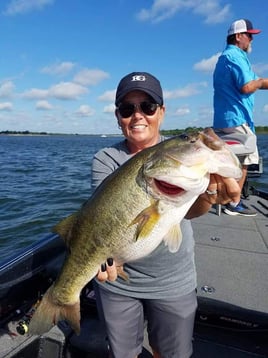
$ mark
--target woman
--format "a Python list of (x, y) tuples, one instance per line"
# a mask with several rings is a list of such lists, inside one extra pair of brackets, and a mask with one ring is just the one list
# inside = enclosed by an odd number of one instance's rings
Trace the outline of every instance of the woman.
[[(116, 358), (135, 358), (141, 353), (142, 349), (144, 326), (144, 320), (146, 316), (149, 341), (154, 354), (154, 358), (189, 358), (192, 353), (192, 338), (195, 313), (197, 306), (196, 291), (196, 274), (194, 260), (194, 241), (192, 228), (189, 219), (205, 213), (217, 199), (217, 195), (211, 195), (207, 193), (199, 197), (181, 224), (183, 238), (181, 246), (177, 253), (170, 253), (168, 249), (163, 243), (148, 256), (124, 265), (124, 270), (129, 276), (128, 283), (117, 276), (116, 263), (110, 258), (100, 271), (96, 283), (96, 294), (100, 308), (101, 314), (105, 322), (112, 356)], [(160, 135), (160, 126), (164, 118), (165, 111), (162, 89), (159, 81), (149, 73), (141, 72), (133, 72), (122, 79), (117, 87), (115, 104), (116, 108), (115, 113), (118, 123), (124, 135), (125, 139), (108, 148), (104, 148), (95, 155), (92, 165), (92, 186), (96, 187), (110, 174), (132, 156), (147, 147), (152, 146), (165, 139)], [(220, 191), (224, 200), (230, 200), (230, 194), (225, 190), (230, 190), (239, 195), (239, 188), (235, 180), (211, 176), (208, 192), (214, 194), (216, 189)]]

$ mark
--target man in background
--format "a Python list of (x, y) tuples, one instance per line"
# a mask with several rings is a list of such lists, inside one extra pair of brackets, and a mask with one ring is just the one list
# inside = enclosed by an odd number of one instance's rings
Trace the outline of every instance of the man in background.
[[(242, 133), (256, 138), (253, 118), (254, 94), (258, 89), (268, 89), (268, 79), (260, 78), (253, 72), (248, 56), (251, 51), (253, 36), (262, 32), (258, 29), (254, 29), (252, 23), (246, 19), (241, 19), (233, 22), (228, 30), (227, 41), (227, 46), (219, 58), (213, 75), (214, 97), (214, 116), (213, 127), (216, 131), (220, 131), (226, 133)], [(232, 202), (226, 205), (224, 212), (229, 215), (256, 216), (256, 212), (245, 205), (241, 199), (239, 202)], [(243, 173), (243, 175), (239, 182), (241, 192), (247, 175), (247, 167), (251, 164), (258, 164), (259, 158), (256, 139), (256, 146), (253, 153), (240, 157)]]

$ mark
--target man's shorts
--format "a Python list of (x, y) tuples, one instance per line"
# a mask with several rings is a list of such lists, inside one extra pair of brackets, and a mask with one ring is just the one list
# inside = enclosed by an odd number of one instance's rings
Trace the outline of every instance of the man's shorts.
[[(239, 159), (241, 164), (244, 165), (258, 164), (259, 162), (259, 157), (257, 144), (254, 152), (244, 156), (239, 155)], [(246, 134), (256, 136), (255, 133), (253, 133), (249, 126), (245, 124), (242, 125), (237, 127), (223, 128), (222, 128), (219, 130), (227, 134), (233, 133), (237, 132), (238, 133)]]
[(194, 321), (197, 304), (196, 292), (194, 291), (186, 295), (173, 299), (139, 299), (116, 294), (103, 288), (98, 285), (94, 286), (98, 286), (96, 294), (97, 300), (102, 305), (101, 315), (104, 320), (106, 326), (110, 347), (115, 358), (132, 358), (138, 356), (142, 350), (144, 335), (145, 319), (147, 323), (149, 343), (153, 350), (159, 353), (162, 358), (189, 358), (192, 353), (192, 340)]

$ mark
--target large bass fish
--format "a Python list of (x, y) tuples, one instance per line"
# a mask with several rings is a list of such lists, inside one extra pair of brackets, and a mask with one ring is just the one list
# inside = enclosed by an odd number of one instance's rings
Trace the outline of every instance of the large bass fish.
[(207, 189), (210, 173), (216, 173), (225, 177), (239, 178), (241, 174), (239, 162), (237, 158), (227, 147), (223, 142), (216, 140), (204, 132), (195, 132), (174, 137), (142, 151), (134, 156), (103, 181), (87, 202), (81, 208), (78, 212), (68, 217), (55, 226), (55, 231), (65, 240), (69, 253), (56, 281), (46, 292), (30, 323), (29, 332), (33, 334), (41, 334), (47, 331), (60, 320), (67, 320), (78, 335), (80, 330), (80, 293), (83, 288), (97, 273), (100, 266), (107, 258), (112, 257), (120, 264), (139, 259), (151, 253), (163, 240), (172, 253), (179, 249), (181, 239), (180, 223), (198, 196)]

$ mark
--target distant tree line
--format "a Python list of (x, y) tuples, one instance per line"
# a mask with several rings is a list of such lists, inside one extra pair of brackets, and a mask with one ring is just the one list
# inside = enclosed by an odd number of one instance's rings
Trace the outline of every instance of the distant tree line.
[[(0, 131), (0, 135), (52, 135), (61, 134), (59, 133), (37, 132), (32, 132), (27, 130), (23, 131), (13, 131), (7, 130), (5, 131)], [(188, 127), (184, 129), (179, 129), (161, 130), (161, 134), (166, 136), (170, 136), (177, 135), (183, 133), (187, 131), (196, 130), (203, 130), (203, 128), (201, 127)], [(257, 134), (268, 134), (268, 126), (256, 126), (255, 129)]]
[(255, 126), (256, 133), (263, 134), (267, 134), (268, 132), (268, 126), (257, 126), (256, 128)]
[(4, 131), (0, 131), (0, 135), (47, 135), (50, 133), (44, 132), (32, 132), (27, 130), (23, 131), (13, 131), (8, 130)]
[(161, 134), (165, 136), (171, 136), (178, 135), (182, 133), (184, 133), (190, 131), (200, 131), (204, 129), (201, 127), (188, 127), (184, 129), (177, 129), (165, 130), (161, 130)]
[[(201, 127), (188, 127), (184, 129), (177, 129), (165, 130), (161, 130), (161, 134), (165, 136), (170, 136), (177, 135), (183, 133), (187, 131), (198, 130), (203, 130), (203, 128)], [(268, 126), (256, 126), (255, 129), (257, 134), (268, 134)]]

